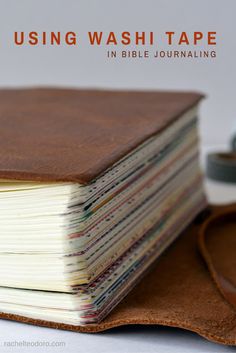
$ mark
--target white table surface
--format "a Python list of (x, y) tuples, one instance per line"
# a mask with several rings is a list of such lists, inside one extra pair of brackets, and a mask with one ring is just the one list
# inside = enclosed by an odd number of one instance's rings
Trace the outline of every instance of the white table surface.
[[(23, 353), (28, 352), (59, 352), (108, 353), (158, 353), (199, 352), (203, 353), (212, 352), (236, 352), (236, 348), (215, 344), (207, 341), (196, 334), (184, 330), (161, 327), (155, 327), (133, 326), (114, 329), (104, 333), (94, 334), (83, 334), (39, 327), (4, 320), (0, 320), (0, 352), (19, 352)], [(228, 185), (216, 182), (206, 181), (206, 189), (210, 203), (219, 203), (236, 202), (236, 185)], [(11, 346), (6, 346), (4, 342), (10, 342)], [(55, 347), (55, 344), (60, 345), (62, 341), (62, 345)], [(42, 347), (43, 342), (47, 345)]]

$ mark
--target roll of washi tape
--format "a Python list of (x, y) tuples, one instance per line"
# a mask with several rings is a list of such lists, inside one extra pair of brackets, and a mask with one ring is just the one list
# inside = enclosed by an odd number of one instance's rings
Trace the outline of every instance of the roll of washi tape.
[(207, 159), (207, 174), (208, 178), (220, 181), (232, 183), (236, 183), (236, 152), (231, 152), (227, 153), (212, 153), (208, 154)]
[(235, 133), (231, 139), (231, 147), (232, 151), (235, 151), (236, 153), (236, 135)]

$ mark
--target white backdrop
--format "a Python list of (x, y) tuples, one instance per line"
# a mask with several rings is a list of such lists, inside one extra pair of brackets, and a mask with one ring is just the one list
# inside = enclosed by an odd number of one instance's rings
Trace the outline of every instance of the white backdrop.
[[(0, 0), (0, 86), (45, 85), (57, 85), (114, 88), (188, 89), (197, 90), (207, 93), (208, 97), (203, 103), (202, 108), (201, 134), (205, 145), (222, 144), (228, 141), (232, 126), (236, 125), (235, 98), (236, 70), (235, 71), (236, 42), (234, 35), (236, 31), (235, 15), (236, 11), (236, 0), (223, 1), (219, 0), (144, 0), (121, 0), (117, 1), (103, 0), (90, 0), (86, 1), (70, 0), (20, 0)], [(218, 40), (217, 47), (217, 59), (213, 60), (202, 59), (188, 60), (157, 60), (153, 59), (145, 60), (126, 60), (122, 59), (108, 60), (105, 55), (104, 46), (99, 48), (90, 47), (83, 37), (87, 31), (114, 31), (118, 33), (122, 31), (153, 31), (159, 33), (169, 30), (180, 31), (217, 31)], [(13, 44), (13, 31), (68, 31), (73, 30), (79, 34), (80, 45), (75, 47), (69, 47), (65, 45), (58, 47), (18, 47)]]

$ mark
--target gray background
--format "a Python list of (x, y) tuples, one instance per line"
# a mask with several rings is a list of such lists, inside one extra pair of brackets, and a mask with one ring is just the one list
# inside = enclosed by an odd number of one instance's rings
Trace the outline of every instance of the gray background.
[[(236, 11), (236, 0), (221, 1), (211, 0), (177, 0), (147, 0), (143, 1), (133, 0), (118, 1), (102, 0), (97, 1), (55, 0), (46, 1), (24, 0), (0, 0), (0, 86), (45, 85), (116, 88), (157, 89), (188, 89), (197, 90), (207, 93), (208, 97), (202, 106), (201, 134), (204, 144), (208, 146), (225, 144), (228, 140), (233, 126), (236, 125), (235, 98), (236, 70), (235, 71), (236, 42), (234, 35), (236, 31), (235, 15)], [(215, 60), (200, 59), (190, 60), (162, 60), (148, 59), (124, 60), (126, 59), (107, 60), (105, 53), (105, 47), (90, 47), (84, 39), (86, 31), (114, 31), (118, 33), (122, 31), (145, 31), (164, 32), (168, 30), (183, 31), (218, 31), (217, 56)], [(13, 31), (32, 31), (68, 31), (72, 30), (79, 33), (80, 45), (75, 47), (62, 46), (58, 47), (43, 46), (33, 47), (26, 46), (16, 47), (13, 43)]]

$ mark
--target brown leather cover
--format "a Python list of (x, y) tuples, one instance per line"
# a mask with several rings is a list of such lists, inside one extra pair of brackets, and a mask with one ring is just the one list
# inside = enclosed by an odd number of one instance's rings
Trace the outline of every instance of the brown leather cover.
[[(49, 89), (28, 89), (24, 90), (0, 90), (0, 178), (48, 181), (74, 181), (82, 183), (89, 182), (146, 139), (160, 131), (199, 101), (203, 97), (197, 93), (135, 92), (123, 92), (89, 91)], [(235, 308), (225, 300), (212, 279), (197, 248), (197, 241), (200, 225), (195, 223), (191, 225), (161, 258), (153, 269), (115, 309), (101, 324), (84, 327), (78, 327), (31, 319), (2, 313), (0, 317), (38, 325), (84, 332), (97, 332), (121, 325), (134, 324), (155, 324), (179, 327), (194, 331), (215, 342), (236, 345), (236, 315)], [(232, 280), (236, 278), (235, 253), (235, 228), (231, 224), (226, 227), (225, 239), (227, 246), (222, 241), (222, 227), (214, 227), (214, 234), (221, 230), (215, 247), (208, 243), (215, 267), (219, 258), (219, 267), (224, 275)], [(230, 211), (234, 205), (228, 208), (213, 207), (211, 211), (215, 214), (223, 210)]]
[[(155, 324), (182, 328), (193, 331), (212, 341), (230, 345), (236, 345), (236, 312), (234, 307), (225, 300), (212, 279), (198, 249), (197, 240), (201, 225), (198, 218), (198, 222), (194, 222), (161, 257), (153, 268), (131, 292), (102, 323), (86, 327), (79, 327), (25, 318), (14, 315), (1, 314), (0, 317), (37, 325), (83, 332), (97, 332), (121, 325), (138, 324), (148, 325)], [(216, 266), (220, 255), (219, 263), (221, 267), (227, 258), (227, 264), (224, 268), (224, 275), (236, 280), (235, 252), (235, 223), (232, 227), (232, 219), (221, 227), (214, 227), (214, 235), (221, 243), (220, 248), (218, 241), (211, 243), (211, 253), (218, 255), (213, 259)], [(211, 214), (216, 215), (222, 212), (236, 212), (236, 205), (220, 207), (210, 207)], [(225, 240), (222, 241), (223, 228), (226, 225)]]
[(236, 208), (231, 211), (224, 210), (218, 214), (211, 216), (203, 225), (200, 230), (198, 240), (199, 244), (199, 248), (215, 283), (218, 288), (227, 301), (236, 309)]
[(61, 89), (45, 89), (0, 90), (0, 178), (46, 181), (73, 181), (83, 183), (89, 182), (149, 137), (164, 129), (170, 123), (198, 102), (203, 96), (197, 93), (159, 92), (122, 92)]

